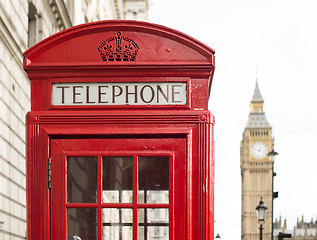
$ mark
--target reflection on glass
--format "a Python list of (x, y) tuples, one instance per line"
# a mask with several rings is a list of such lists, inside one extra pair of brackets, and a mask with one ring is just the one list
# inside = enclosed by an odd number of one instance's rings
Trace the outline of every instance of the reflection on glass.
[[(167, 190), (154, 191), (152, 190), (147, 191), (145, 190), (139, 190), (138, 193), (138, 198), (139, 198), (138, 202), (141, 203), (169, 203), (169, 191)], [(146, 197), (145, 195), (146, 193)]]
[(132, 195), (133, 197), (133, 191), (121, 190), (103, 190), (102, 198), (104, 203), (131, 203), (133, 200)]
[(68, 208), (67, 211), (67, 237), (68, 239), (85, 240), (97, 240), (97, 224), (96, 209), (84, 208)]
[(138, 212), (139, 213), (138, 218), (139, 225), (138, 228), (138, 239), (140, 240), (153, 239), (164, 240), (169, 239), (169, 209), (165, 208), (154, 208), (156, 209), (150, 208), (152, 209), (139, 209)]
[(169, 203), (169, 157), (138, 157), (139, 175), (139, 181), (138, 202), (141, 203)]
[(70, 203), (96, 203), (97, 183), (97, 157), (68, 157), (67, 162), (67, 201)]
[(162, 225), (167, 226), (168, 226), (169, 220), (169, 209), (167, 208), (153, 208), (143, 209), (143, 208), (138, 210), (139, 214), (138, 215), (138, 220), (139, 224), (143, 226), (146, 223), (165, 223)]
[(105, 203), (132, 203), (133, 197), (132, 198), (133, 188), (133, 157), (103, 157), (103, 186), (102, 201)]
[(133, 213), (132, 209), (112, 208), (105, 208), (102, 210), (103, 226), (103, 240), (128, 240), (133, 239)]
[(142, 240), (146, 239), (144, 233), (144, 227), (143, 226), (139, 226), (138, 229), (138, 240)]
[(165, 240), (168, 240), (169, 238), (169, 228), (165, 226), (152, 226), (148, 227), (147, 239)]

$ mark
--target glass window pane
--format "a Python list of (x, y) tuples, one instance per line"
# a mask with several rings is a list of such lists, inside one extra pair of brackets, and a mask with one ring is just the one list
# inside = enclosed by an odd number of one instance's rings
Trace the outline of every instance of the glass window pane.
[(128, 240), (133, 239), (133, 213), (132, 209), (112, 208), (105, 208), (102, 210), (103, 226), (103, 240)]
[(101, 239), (106, 240), (119, 240), (119, 226), (103, 226), (103, 238)]
[(154, 208), (148, 209), (139, 209), (138, 212), (138, 222), (139, 220), (138, 229), (138, 238), (139, 240), (150, 239), (158, 239), (162, 240), (169, 239), (169, 209), (165, 208), (158, 208), (152, 209)]
[(138, 240), (142, 240), (146, 239), (144, 233), (144, 227), (143, 226), (139, 226), (138, 229)]
[(67, 239), (74, 240), (97, 240), (97, 224), (96, 209), (88, 208), (68, 208), (67, 211)]
[(165, 226), (150, 226), (146, 228), (142, 226), (139, 226), (138, 231), (138, 240), (160, 240), (168, 240), (169, 238), (169, 227)]
[(141, 203), (169, 203), (169, 157), (138, 157), (139, 175), (139, 181), (138, 202)]
[(169, 220), (169, 209), (167, 208), (153, 208), (143, 209), (143, 208), (138, 210), (138, 219), (139, 225), (145, 225), (149, 223), (151, 223), (151, 225), (160, 225), (168, 226)]
[(105, 203), (132, 203), (133, 199), (133, 157), (103, 157), (103, 186), (102, 201)]
[(169, 238), (169, 228), (165, 226), (151, 226), (149, 227), (148, 228), (147, 235), (147, 239), (164, 240), (168, 240)]
[(70, 203), (95, 203), (97, 198), (97, 157), (68, 157), (67, 162), (67, 201)]

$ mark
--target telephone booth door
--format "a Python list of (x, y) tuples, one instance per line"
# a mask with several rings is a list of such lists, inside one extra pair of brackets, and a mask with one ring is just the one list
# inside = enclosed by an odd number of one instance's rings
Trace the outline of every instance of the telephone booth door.
[(52, 198), (51, 207), (51, 240), (146, 240), (185, 239), (185, 224), (186, 188), (175, 188), (175, 183), (185, 186), (186, 164), (186, 138), (163, 138), (158, 139), (146, 138), (128, 139), (124, 138), (116, 139), (52, 139), (51, 144)]

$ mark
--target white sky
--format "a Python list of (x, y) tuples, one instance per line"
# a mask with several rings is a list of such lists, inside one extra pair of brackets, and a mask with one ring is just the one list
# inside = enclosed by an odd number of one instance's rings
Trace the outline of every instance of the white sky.
[(274, 202), (274, 217), (287, 218), (288, 228), (293, 228), (297, 218), (303, 215), (306, 221), (317, 217), (317, 154), (317, 93), (317, 0), (194, 0), (150, 0), (149, 22), (157, 23), (186, 33), (206, 44), (216, 51), (216, 67), (210, 99), (209, 108), (216, 117), (215, 133), (216, 149), (215, 221), (215, 234), (219, 233), (222, 239), (240, 239), (241, 199), (240, 152), (240, 143), (249, 113), (249, 104), (253, 95), (257, 70), (260, 90), (265, 101), (264, 108), (267, 117), (273, 128), (275, 139), (275, 149), (279, 154), (276, 159), (275, 168), (277, 175), (275, 179), (275, 190), (279, 192), (279, 197)]

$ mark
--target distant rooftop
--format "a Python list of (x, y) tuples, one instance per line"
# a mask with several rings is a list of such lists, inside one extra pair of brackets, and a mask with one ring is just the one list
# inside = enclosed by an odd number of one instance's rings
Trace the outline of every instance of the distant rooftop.
[(280, 216), (279, 220), (275, 220), (274, 225), (274, 236), (278, 236), (279, 232), (288, 233), (292, 234), (292, 239), (296, 238), (297, 237), (307, 237), (311, 236), (315, 238), (312, 239), (316, 239), (317, 235), (317, 220), (314, 221), (312, 218), (310, 222), (305, 222), (303, 216), (301, 220), (297, 219), (297, 223), (295, 227), (292, 229), (288, 229), (287, 226), (287, 222), (285, 218), (283, 224), (282, 223), (281, 217)]
[(271, 128), (271, 126), (268, 121), (264, 113), (253, 113), (249, 115), (249, 117), (246, 128)]

